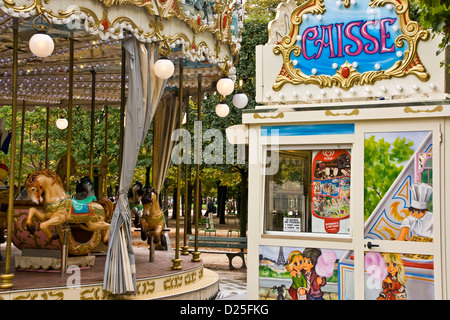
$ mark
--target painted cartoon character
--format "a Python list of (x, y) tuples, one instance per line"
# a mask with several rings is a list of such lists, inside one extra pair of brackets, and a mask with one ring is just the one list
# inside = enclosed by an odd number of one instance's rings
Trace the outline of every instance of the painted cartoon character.
[(404, 270), (403, 262), (401, 258), (400, 254), (392, 253), (383, 253), (382, 255), (385, 261), (385, 263), (388, 273), (382, 284), (382, 289), (377, 300), (406, 300), (406, 295), (405, 286), (407, 281)]
[(410, 233), (412, 234), (412, 238), (408, 240), (421, 241), (428, 241), (433, 238), (433, 214), (427, 210), (427, 203), (432, 193), (432, 188), (429, 184), (421, 183), (419, 184), (413, 184), (410, 189), (411, 191), (411, 204), (409, 209), (410, 215), (403, 220), (400, 233), (397, 239), (402, 241), (407, 239)]
[(307, 285), (305, 277), (302, 271), (303, 256), (301, 252), (297, 250), (290, 252), (288, 259), (288, 263), (285, 267), (287, 271), (291, 274), (292, 278), (292, 284), (288, 291), (293, 300), (306, 300), (307, 297), (306, 294)]
[(306, 248), (303, 253), (303, 271), (307, 284), (307, 300), (324, 300), (323, 295), (321, 288), (326, 285), (326, 278), (318, 276), (315, 270), (315, 266), (319, 257), (320, 257), (322, 253), (320, 249), (314, 248)]

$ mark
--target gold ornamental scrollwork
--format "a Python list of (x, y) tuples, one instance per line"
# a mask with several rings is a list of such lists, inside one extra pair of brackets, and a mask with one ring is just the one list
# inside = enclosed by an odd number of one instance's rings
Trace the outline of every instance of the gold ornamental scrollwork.
[(443, 106), (441, 105), (439, 105), (432, 109), (423, 110), (419, 109), (417, 109), (415, 110), (410, 107), (405, 107), (404, 110), (405, 113), (421, 113), (425, 112), (427, 113), (442, 112), (443, 110)]
[[(283, 62), (282, 68), (273, 85), (273, 90), (278, 91), (287, 83), (295, 85), (302, 84), (310, 84), (317, 85), (322, 88), (335, 86), (348, 90), (356, 84), (365, 85), (371, 85), (380, 80), (389, 79), (396, 77), (402, 77), (412, 74), (422, 81), (427, 81), (430, 77), (420, 59), (417, 53), (418, 42), (428, 40), (430, 36), (429, 30), (422, 30), (418, 23), (410, 20), (409, 13), (409, 5), (408, 0), (370, 0), (369, 7), (391, 5), (399, 17), (399, 26), (402, 33), (396, 38), (394, 43), (397, 48), (401, 48), (407, 43), (409, 48), (404, 51), (404, 57), (393, 64), (390, 68), (383, 70), (369, 71), (361, 73), (356, 70), (352, 65), (347, 62), (339, 67), (334, 75), (308, 75), (298, 68), (295, 68), (291, 60), (291, 55), (300, 56), (303, 50), (297, 45), (297, 38), (302, 21), (305, 14), (322, 15), (326, 12), (326, 8), (324, 4), (324, 0), (308, 0), (292, 11), (290, 19), (290, 30), (289, 34), (283, 37), (280, 42), (275, 45), (273, 51), (275, 55), (281, 55)], [(345, 8), (350, 7), (350, 1), (346, 0), (342, 2)], [(345, 74), (342, 72), (345, 67)]]
[(359, 115), (359, 111), (358, 109), (354, 109), (353, 111), (346, 113), (337, 113), (339, 112), (334, 113), (330, 110), (326, 110), (325, 113), (326, 116), (355, 116)]
[(253, 116), (254, 119), (280, 119), (284, 118), (284, 114), (283, 112), (279, 112), (278, 114), (270, 116), (261, 115), (258, 113), (254, 113)]
[[(194, 50), (200, 52), (198, 49), (203, 47), (203, 52), (209, 52), (218, 59), (220, 46), (216, 46), (209, 48), (204, 41), (197, 43), (195, 41), (195, 34), (199, 32), (208, 32), (215, 35), (218, 43), (229, 45), (233, 56), (238, 52), (236, 43), (232, 40), (230, 31), (232, 8), (235, 2), (228, 5), (217, 6), (224, 12), (217, 15), (214, 24), (208, 25), (199, 24), (197, 20), (186, 16), (180, 8), (180, 2), (176, 0), (155, 0), (151, 1), (117, 0), (99, 0), (105, 7), (101, 16), (97, 15), (94, 11), (89, 8), (76, 5), (65, 10), (54, 11), (50, 8), (45, 6), (51, 0), (33, 0), (29, 5), (16, 5), (14, 1), (4, 0), (3, 3), (6, 9), (12, 9), (14, 12), (32, 16), (37, 16), (42, 15), (46, 20), (50, 20), (54, 19), (61, 20), (69, 18), (74, 15), (79, 16), (85, 15), (86, 22), (90, 32), (105, 32), (109, 31), (113, 36), (118, 37), (122, 31), (122, 27), (117, 27), (117, 25), (126, 24), (132, 28), (134, 36), (140, 39), (150, 39), (154, 42), (165, 41), (171, 45), (183, 42), (188, 45), (185, 49), (186, 52)], [(141, 7), (145, 7), (150, 15), (157, 16), (149, 21), (149, 31), (146, 31), (134, 21), (130, 18), (126, 16), (120, 16), (112, 19), (108, 16), (109, 12), (107, 8), (114, 6), (121, 6), (124, 5), (131, 5)], [(162, 34), (162, 30), (164, 30), (164, 21), (161, 15), (159, 18), (150, 4), (155, 1), (167, 4), (167, 9), (164, 13), (164, 18), (169, 20), (173, 17), (188, 24), (195, 33), (192, 40), (186, 34), (179, 32), (170, 36)], [(228, 56), (220, 59), (229, 59)]]
[(52, 291), (48, 292), (44, 291), (41, 291), (37, 292), (30, 292), (23, 294), (16, 295), (13, 299), (16, 300), (64, 300), (64, 293), (61, 291)]

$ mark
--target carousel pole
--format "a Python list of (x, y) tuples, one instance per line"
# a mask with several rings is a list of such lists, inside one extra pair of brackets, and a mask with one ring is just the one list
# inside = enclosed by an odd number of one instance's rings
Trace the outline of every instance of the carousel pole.
[[(172, 260), (173, 263), (172, 270), (178, 270), (182, 269), (181, 264), (182, 260), (179, 258), (180, 252), (179, 244), (180, 236), (180, 220), (181, 198), (181, 157), (179, 160), (177, 171), (177, 194), (176, 209), (175, 207), (176, 213), (176, 230), (175, 253), (175, 259)], [(179, 68), (180, 66), (179, 77), (179, 124), (178, 128), (182, 128), (182, 121), (183, 99), (183, 59), (179, 59), (180, 63)], [(178, 152), (181, 153), (181, 150)]]
[[(104, 106), (105, 112), (105, 119), (104, 117), (105, 125), (105, 140), (104, 142), (105, 146), (105, 155), (107, 159), (108, 157), (108, 126), (109, 108), (106, 100), (105, 103), (105, 108)], [(104, 195), (108, 196), (107, 181), (108, 183), (108, 173), (105, 174), (104, 183), (104, 191), (103, 189)]]
[[(73, 107), (73, 99), (74, 61), (74, 44), (73, 33), (69, 40), (69, 49), (70, 53), (69, 60), (69, 85), (68, 108), (68, 127), (67, 148), (66, 187), (66, 191), (70, 193), (71, 160), (72, 156), (71, 154), (72, 148), (72, 125), (73, 119), (72, 115)], [(67, 268), (68, 254), (68, 234), (70, 231), (70, 227), (66, 224), (62, 225), (63, 239), (63, 244), (61, 250), (61, 261), (60, 276), (63, 277), (65, 276)]]
[(69, 40), (69, 44), (70, 49), (69, 50), (70, 54), (69, 59), (69, 83), (68, 106), (68, 126), (67, 149), (66, 182), (66, 191), (70, 193), (70, 186), (71, 164), (71, 160), (72, 154), (71, 156), (72, 130), (72, 126), (73, 118), (72, 120), (73, 102), (73, 95), (74, 73), (74, 44), (73, 33)]
[(23, 157), (24, 141), (25, 121), (25, 108), (26, 104), (24, 99), (22, 102), (22, 110), (21, 129), (21, 140), (20, 151), (19, 170), (18, 189), (18, 194), (22, 193), (21, 192), (21, 183), (23, 167)]
[[(201, 156), (200, 151), (202, 146), (197, 141), (197, 147), (195, 151), (197, 153), (196, 174), (196, 192), (195, 201), (201, 216), (202, 206), (200, 202), (200, 178), (199, 180), (200, 172), (200, 160)], [(195, 234), (195, 244), (192, 260), (190, 261), (197, 262), (201, 261), (200, 257), (201, 253), (198, 250), (198, 240), (199, 232), (198, 228), (199, 218), (199, 214), (196, 212), (194, 212)], [(201, 124), (200, 126), (201, 116), (201, 91), (202, 75), (200, 72), (198, 75), (198, 105), (197, 116), (198, 126), (197, 130), (201, 130)], [(197, 138), (200, 139), (201, 133), (197, 131)]]
[(96, 71), (92, 68), (90, 71), (92, 75), (91, 98), (91, 122), (90, 127), (91, 125), (90, 132), (90, 159), (89, 174), (91, 181), (94, 181), (93, 172), (93, 162), (94, 136), (95, 138), (94, 134), (95, 112), (95, 97), (96, 91), (95, 93), (96, 77)]
[(9, 175), (9, 198), (7, 216), (7, 238), (5, 264), (5, 273), (0, 275), (1, 282), (0, 287), (2, 289), (9, 289), (13, 287), (12, 281), (14, 274), (10, 273), (11, 255), (11, 249), (12, 235), (11, 230), (14, 199), (14, 176), (15, 166), (16, 144), (17, 109), (18, 89), (18, 36), (19, 20), (15, 16), (13, 19), (13, 84), (12, 114), (11, 137), (11, 149)]
[[(185, 207), (184, 226), (184, 241), (181, 254), (184, 255), (189, 255), (189, 251), (188, 250), (189, 248), (187, 239), (188, 237), (188, 226), (187, 221), (188, 223), (188, 217), (190, 218), (191, 215), (190, 204), (188, 200), (189, 196), (189, 179), (190, 181), (189, 172), (189, 166), (188, 161), (186, 161), (185, 166), (185, 199), (184, 203)], [(186, 107), (186, 129), (188, 133), (189, 131), (189, 101), (187, 98)], [(187, 146), (187, 140), (186, 142), (186, 148)]]
[(106, 157), (108, 154), (108, 126), (109, 108), (106, 100), (105, 103), (105, 107), (104, 105), (105, 115), (104, 119), (105, 123), (105, 139), (104, 143), (105, 153)]

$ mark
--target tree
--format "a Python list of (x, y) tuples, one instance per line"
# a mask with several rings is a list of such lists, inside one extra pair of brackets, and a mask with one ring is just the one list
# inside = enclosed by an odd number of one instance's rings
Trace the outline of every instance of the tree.
[[(46, 108), (37, 106), (31, 111), (25, 111), (22, 169), (21, 186), (28, 174), (36, 170), (42, 170), (45, 166), (47, 112)], [(78, 164), (90, 164), (90, 126), (91, 121), (90, 110), (85, 110), (80, 107), (74, 107), (73, 114), (72, 154)], [(119, 139), (120, 110), (116, 108), (109, 108), (108, 125), (108, 153), (110, 169), (109, 180), (113, 191), (118, 179)], [(59, 160), (67, 151), (67, 130), (60, 130), (54, 125), (62, 110), (51, 108), (49, 112), (49, 169), (55, 171)], [(94, 120), (94, 164), (100, 164), (101, 158), (104, 154), (105, 148), (105, 110), (95, 111)], [(21, 147), (21, 133), (22, 113), (19, 109), (18, 116), (18, 124), (16, 138), (17, 155), (16, 160), (16, 182), (19, 178), (19, 170), (20, 160), (19, 151)], [(5, 129), (9, 130), (11, 126), (11, 108), (6, 106), (0, 109), (0, 117), (5, 118)], [(9, 167), (10, 154), (1, 153), (0, 160)]]
[(439, 46), (438, 54), (443, 51), (450, 42), (450, 5), (448, 1), (442, 0), (415, 0), (418, 4), (419, 8), (420, 20), (420, 24), (425, 28), (429, 28), (435, 34), (442, 34), (443, 38)]

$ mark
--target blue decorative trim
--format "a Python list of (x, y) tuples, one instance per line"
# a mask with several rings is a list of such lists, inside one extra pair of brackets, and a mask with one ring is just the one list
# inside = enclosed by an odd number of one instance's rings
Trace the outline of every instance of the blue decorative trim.
[(302, 136), (325, 135), (335, 135), (350, 134), (354, 134), (355, 130), (355, 126), (354, 123), (341, 123), (337, 124), (325, 124), (303, 125), (296, 125), (274, 126), (261, 126), (261, 136)]

